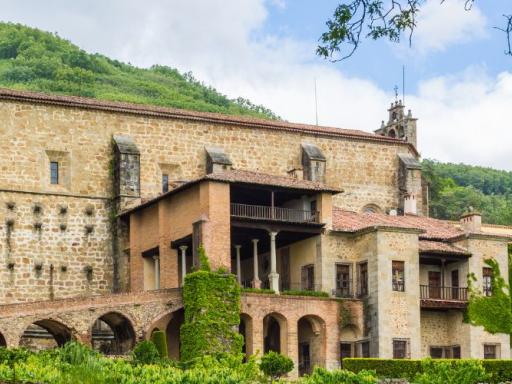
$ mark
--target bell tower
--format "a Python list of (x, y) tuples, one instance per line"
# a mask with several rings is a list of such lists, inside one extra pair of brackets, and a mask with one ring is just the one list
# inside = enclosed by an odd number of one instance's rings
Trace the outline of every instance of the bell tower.
[(417, 119), (412, 117), (411, 110), (408, 110), (407, 114), (404, 113), (405, 107), (401, 100), (398, 99), (393, 102), (388, 110), (388, 120), (386, 124), (383, 120), (381, 126), (375, 133), (379, 135), (401, 139), (417, 147), (417, 140), (416, 123)]

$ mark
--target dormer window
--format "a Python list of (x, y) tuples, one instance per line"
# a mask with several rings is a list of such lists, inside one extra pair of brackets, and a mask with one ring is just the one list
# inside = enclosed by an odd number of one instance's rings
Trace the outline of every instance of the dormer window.
[(52, 185), (56, 185), (59, 184), (59, 163), (55, 161), (51, 161), (53, 162), (50, 162), (50, 182)]

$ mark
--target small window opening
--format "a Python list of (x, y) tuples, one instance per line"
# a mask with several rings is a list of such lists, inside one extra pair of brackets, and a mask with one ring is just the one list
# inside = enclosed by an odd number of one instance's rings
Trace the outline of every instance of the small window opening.
[(55, 184), (53, 185), (59, 184), (59, 163), (57, 162), (53, 162), (53, 160), (50, 164), (50, 180), (51, 184)]

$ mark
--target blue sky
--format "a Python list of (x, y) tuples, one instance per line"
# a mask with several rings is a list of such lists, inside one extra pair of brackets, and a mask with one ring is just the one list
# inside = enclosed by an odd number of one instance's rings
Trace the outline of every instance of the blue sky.
[(406, 65), (406, 105), (418, 119), (418, 146), (422, 156), (443, 161), (460, 162), (512, 170), (510, 151), (511, 131), (508, 126), (512, 120), (512, 57), (504, 56), (505, 36), (492, 27), (503, 25), (502, 13), (512, 13), (510, 0), (477, 0), (471, 13), (463, 10), (464, 0), (426, 0), (421, 10), (412, 48), (405, 41), (400, 44), (365, 40), (351, 59), (334, 64), (315, 56), (317, 41), (338, 2), (330, 0), (147, 0), (142, 4), (137, 0), (44, 0), (0, 0), (0, 20), (21, 23), (58, 33), (89, 52), (97, 52), (145, 68), (156, 63), (174, 67), (184, 72), (192, 71), (196, 77), (231, 97), (241, 96), (270, 108), (286, 120), (315, 124), (314, 82), (316, 78), (318, 90), (318, 112), (320, 124), (371, 132), (379, 127), (382, 120), (387, 118), (387, 107), (394, 98), (393, 86), (401, 84), (402, 65)]
[[(356, 54), (348, 60), (332, 64), (351, 76), (362, 76), (372, 80), (384, 89), (392, 90), (397, 83), (401, 89), (402, 77), (402, 65), (406, 66), (406, 86), (410, 92), (416, 92), (418, 82), (422, 79), (435, 76), (461, 72), (469, 66), (483, 67), (491, 77), (511, 68), (512, 58), (503, 54), (506, 42), (504, 33), (493, 28), (493, 26), (504, 27), (503, 13), (512, 13), (512, 5), (510, 0), (499, 0), (485, 1), (477, 1), (478, 7), (488, 20), (486, 30), (487, 36), (452, 45), (444, 51), (430, 52), (419, 60), (413, 56), (414, 41), (411, 50), (406, 39), (397, 45), (383, 40), (376, 41), (364, 40)], [(321, 34), (326, 30), (325, 23), (331, 16), (339, 1), (335, 0), (325, 0), (313, 2), (309, 0), (293, 0), (284, 2), (282, 7), (271, 2), (268, 18), (260, 35), (272, 34), (315, 43)], [(316, 60), (312, 51), (310, 60)], [(439, 5), (441, 11), (443, 5)]]

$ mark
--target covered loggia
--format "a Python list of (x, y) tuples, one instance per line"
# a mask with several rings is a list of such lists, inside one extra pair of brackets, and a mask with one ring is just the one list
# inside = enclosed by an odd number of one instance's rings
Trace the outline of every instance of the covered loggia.
[(263, 322), (264, 346), (264, 353), (267, 353), (271, 351), (277, 352), (286, 355), (287, 353), (287, 323), (286, 319), (283, 315), (274, 312), (264, 317)]
[(325, 322), (320, 317), (309, 315), (301, 318), (298, 321), (297, 327), (298, 331), (298, 349), (299, 375), (309, 374), (315, 366), (325, 367), (325, 350), (326, 346), (325, 333)]
[(69, 328), (60, 322), (52, 319), (43, 319), (34, 322), (27, 327), (23, 333), (20, 340), (20, 346), (28, 349), (34, 351), (49, 349), (62, 346), (67, 342), (72, 340), (72, 334)]
[(117, 312), (108, 312), (97, 319), (92, 326), (92, 348), (106, 355), (121, 355), (126, 354), (132, 350), (136, 341), (135, 332), (131, 321), (125, 316)]

